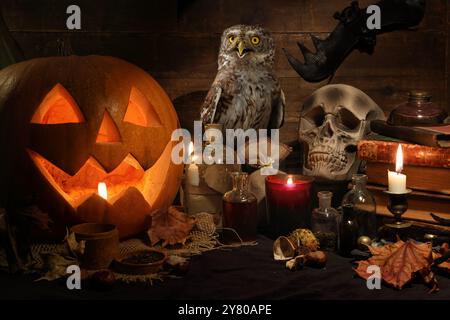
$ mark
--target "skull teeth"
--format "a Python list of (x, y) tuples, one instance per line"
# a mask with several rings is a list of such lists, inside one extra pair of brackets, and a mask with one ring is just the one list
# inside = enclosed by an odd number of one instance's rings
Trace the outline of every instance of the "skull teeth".
[(308, 161), (310, 168), (314, 171), (321, 170), (326, 167), (331, 173), (337, 172), (342, 170), (346, 167), (348, 163), (348, 159), (344, 153), (337, 153), (339, 154), (334, 153), (316, 152), (311, 152), (308, 157)]

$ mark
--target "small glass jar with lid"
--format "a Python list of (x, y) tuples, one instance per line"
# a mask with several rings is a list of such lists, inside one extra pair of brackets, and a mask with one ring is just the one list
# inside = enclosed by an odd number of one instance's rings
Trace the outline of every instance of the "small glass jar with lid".
[(316, 237), (319, 241), (321, 250), (334, 251), (337, 249), (338, 227), (338, 221), (339, 215), (338, 211), (331, 206), (332, 196), (333, 196), (332, 192), (328, 191), (321, 191), (317, 193), (319, 201), (319, 207), (314, 209), (312, 213), (311, 224), (311, 228)]
[(440, 106), (432, 101), (432, 97), (430, 93), (422, 90), (413, 90), (409, 92), (408, 101), (397, 106), (389, 115), (388, 122), (390, 125), (403, 126), (429, 126), (442, 124), (449, 114)]

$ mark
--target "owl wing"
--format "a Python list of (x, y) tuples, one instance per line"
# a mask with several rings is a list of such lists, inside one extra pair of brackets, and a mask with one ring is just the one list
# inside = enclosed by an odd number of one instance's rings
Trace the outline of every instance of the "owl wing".
[(272, 108), (271, 115), (268, 128), (271, 129), (277, 129), (281, 127), (283, 125), (284, 121), (285, 98), (285, 97), (284, 93), (282, 89), (280, 89), (280, 93), (276, 99), (274, 99), (274, 102)]
[(220, 99), (221, 99), (222, 91), (223, 91), (222, 87), (216, 84), (213, 84), (208, 93), (203, 104), (201, 114), (201, 119), (204, 124), (209, 123), (213, 123), (215, 118)]

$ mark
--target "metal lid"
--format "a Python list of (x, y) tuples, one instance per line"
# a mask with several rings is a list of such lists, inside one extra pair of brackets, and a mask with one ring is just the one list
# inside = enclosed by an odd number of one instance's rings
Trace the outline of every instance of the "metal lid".
[(432, 96), (429, 92), (421, 90), (413, 90), (408, 93), (408, 95), (410, 100), (417, 100), (430, 101), (432, 97)]

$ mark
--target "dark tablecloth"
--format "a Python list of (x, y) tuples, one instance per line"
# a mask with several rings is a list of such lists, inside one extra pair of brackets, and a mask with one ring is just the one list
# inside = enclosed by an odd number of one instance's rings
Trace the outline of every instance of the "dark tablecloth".
[(192, 258), (189, 271), (186, 276), (176, 279), (167, 279), (163, 282), (155, 282), (153, 286), (117, 284), (109, 291), (97, 291), (87, 288), (80, 290), (67, 290), (64, 281), (45, 282), (33, 282), (32, 276), (12, 276), (4, 273), (0, 274), (0, 299), (145, 299), (308, 299), (420, 299), (450, 299), (450, 279), (443, 275), (438, 276), (440, 292), (431, 294), (427, 293), (427, 289), (422, 283), (413, 283), (399, 291), (383, 285), (381, 290), (368, 290), (365, 281), (355, 276), (351, 259), (341, 257), (330, 253), (326, 269), (307, 268), (293, 272), (285, 269), (283, 262), (275, 262), (272, 257), (272, 241), (264, 237), (259, 237), (257, 246), (228, 250), (221, 250), (210, 252)]

